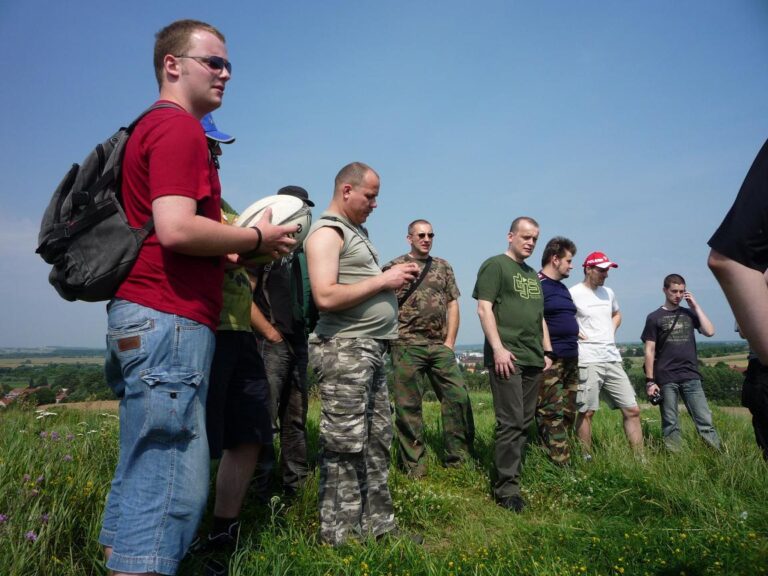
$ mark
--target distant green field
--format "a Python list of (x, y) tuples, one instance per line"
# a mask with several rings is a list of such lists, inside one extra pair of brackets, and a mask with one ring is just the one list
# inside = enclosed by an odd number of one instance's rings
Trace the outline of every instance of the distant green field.
[(743, 353), (739, 354), (733, 354), (708, 358), (702, 358), (701, 361), (706, 365), (714, 365), (720, 362), (722, 362), (730, 366), (746, 367), (748, 362), (747, 359), (747, 354)]
[(84, 356), (27, 356), (11, 357), (13, 356), (0, 357), (0, 368), (15, 368), (22, 365), (43, 366), (50, 364), (102, 364), (104, 360), (103, 356), (95, 356), (88, 355)]
[[(747, 353), (736, 353), (727, 355), (708, 357), (700, 357), (699, 360), (708, 366), (712, 366), (721, 361), (729, 366), (747, 367)], [(632, 364), (635, 367), (641, 366), (644, 362), (644, 357), (628, 357)]]

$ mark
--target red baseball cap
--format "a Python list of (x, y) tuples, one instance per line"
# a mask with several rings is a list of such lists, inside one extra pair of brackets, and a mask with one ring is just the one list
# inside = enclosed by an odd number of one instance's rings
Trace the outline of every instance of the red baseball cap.
[(602, 269), (613, 268), (617, 268), (619, 265), (611, 261), (604, 253), (600, 252), (591, 252), (586, 258), (583, 264), (583, 267), (597, 267)]

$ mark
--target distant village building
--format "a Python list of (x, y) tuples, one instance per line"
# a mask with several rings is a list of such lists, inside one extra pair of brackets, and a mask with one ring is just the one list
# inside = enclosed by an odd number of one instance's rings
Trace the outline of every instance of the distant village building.
[(0, 400), (0, 404), (3, 408), (7, 407), (34, 392), (37, 388), (15, 388), (9, 392)]
[[(50, 386), (40, 386), (36, 387), (14, 388), (6, 394), (0, 400), (0, 408), (5, 408), (16, 402), (20, 401), (24, 398), (33, 394), (38, 390), (46, 388), (50, 388)], [(62, 389), (56, 396), (56, 403), (58, 403), (68, 396), (68, 389)]]
[(458, 359), (459, 365), (463, 367), (467, 372), (473, 373), (477, 372), (481, 374), (484, 368), (483, 363), (483, 354), (476, 352), (464, 352), (459, 354), (458, 355)]

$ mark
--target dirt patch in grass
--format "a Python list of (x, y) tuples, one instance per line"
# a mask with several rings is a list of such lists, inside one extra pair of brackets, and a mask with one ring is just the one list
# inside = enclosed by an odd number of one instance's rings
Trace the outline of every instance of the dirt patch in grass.
[(751, 415), (748, 409), (744, 407), (738, 406), (720, 406), (719, 409), (725, 413), (747, 417)]
[(113, 412), (117, 412), (119, 401), (115, 400), (103, 400), (99, 401), (94, 401), (54, 404), (44, 405), (37, 407), (49, 411), (54, 411), (60, 409), (70, 409), (96, 411), (102, 412), (106, 411)]

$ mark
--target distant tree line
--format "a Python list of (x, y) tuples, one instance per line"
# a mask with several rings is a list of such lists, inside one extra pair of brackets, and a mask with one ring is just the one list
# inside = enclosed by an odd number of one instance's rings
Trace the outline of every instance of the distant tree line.
[[(714, 365), (708, 367), (699, 361), (699, 371), (702, 377), (702, 386), (709, 401), (720, 405), (731, 406), (739, 406), (741, 401), (741, 391), (744, 375), (723, 362), (718, 362)], [(642, 400), (646, 400), (645, 387), (645, 376), (641, 365), (626, 370), (638, 397)]]
[(114, 399), (114, 395), (106, 383), (102, 366), (93, 364), (60, 364), (53, 363), (46, 365), (39, 365), (23, 364), (14, 368), (0, 367), (0, 395), (4, 395), (14, 388), (38, 388), (34, 394), (38, 404), (54, 403), (57, 394), (63, 389), (67, 389), (68, 394), (64, 402), (75, 402)]
[[(76, 402), (115, 399), (114, 395), (106, 383), (102, 366), (88, 363), (34, 365), (30, 363), (25, 363), (13, 368), (0, 366), (0, 398), (13, 388), (40, 388), (33, 394), (37, 404), (53, 403), (58, 392), (63, 389), (68, 389), (68, 395), (64, 402)], [(743, 375), (722, 362), (710, 366), (700, 365), (704, 389), (710, 401), (723, 405), (739, 405)], [(633, 364), (629, 357), (642, 355), (642, 345), (622, 345), (624, 352), (624, 366), (640, 399), (645, 401), (645, 378), (640, 364)], [(747, 353), (747, 345), (739, 343), (699, 343), (699, 356), (704, 358)], [(469, 390), (489, 390), (488, 374), (481, 368), (473, 372), (462, 366), (462, 371)], [(308, 384), (311, 389), (315, 389), (316, 378), (310, 369)], [(426, 399), (433, 399), (431, 388), (428, 384)], [(389, 376), (391, 389), (391, 373)]]
[[(699, 358), (707, 358), (732, 355), (744, 353), (745, 357), (748, 352), (748, 344), (743, 340), (738, 342), (697, 342), (697, 349)], [(644, 348), (642, 343), (625, 343), (618, 345), (622, 352), (622, 357), (627, 358), (644, 356)]]
[[(699, 370), (702, 376), (702, 384), (708, 399), (714, 403), (727, 406), (736, 406), (741, 404), (741, 388), (744, 377), (742, 373), (732, 368), (723, 362), (719, 362), (710, 367), (699, 362)], [(642, 364), (635, 364), (625, 356), (624, 361), (624, 367), (641, 402), (646, 401), (645, 386), (645, 375), (642, 369)], [(487, 372), (476, 371), (472, 373), (462, 366), (462, 371), (467, 385), (470, 390), (489, 390), (489, 381)], [(734, 354), (738, 352), (729, 345), (714, 356)], [(426, 390), (432, 390), (427, 385)], [(711, 357), (709, 354), (703, 357)]]

